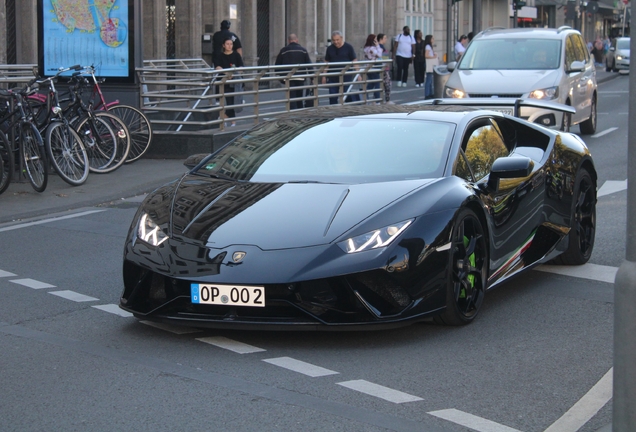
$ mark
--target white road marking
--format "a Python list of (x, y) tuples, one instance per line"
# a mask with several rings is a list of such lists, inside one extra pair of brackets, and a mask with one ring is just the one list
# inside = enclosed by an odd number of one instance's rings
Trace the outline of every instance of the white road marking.
[(131, 317), (134, 315), (130, 313), (119, 308), (119, 306), (115, 304), (107, 304), (105, 305), (96, 305), (91, 307), (113, 314), (123, 317)]
[(600, 132), (590, 136), (592, 137), (590, 138), (597, 138), (603, 136), (612, 132), (618, 129), (618, 127), (613, 127)]
[(353, 380), (351, 381), (341, 382), (337, 384), (356, 391), (372, 396), (380, 398), (393, 403), (401, 403), (418, 401), (423, 400), (422, 398), (376, 384), (363, 380)]
[(448, 409), (442, 410), (428, 412), (428, 414), (435, 416), (480, 432), (520, 432), (520, 431), (477, 416), (454, 409)]
[(606, 181), (597, 192), (597, 197), (608, 195), (614, 193), (627, 189), (628, 185), (627, 183), (627, 179), (622, 181), (618, 181), (610, 180)]
[(17, 276), (17, 275), (7, 271), (0, 270), (0, 277), (12, 277)]
[(24, 278), (26, 279), (20, 279), (10, 280), (10, 282), (25, 286), (34, 289), (54, 288), (57, 287), (53, 285), (28, 278)]
[(543, 265), (536, 267), (535, 270), (575, 277), (603, 282), (614, 283), (615, 278), (618, 267), (613, 267), (588, 263), (581, 266)]
[(69, 290), (63, 290), (61, 291), (49, 291), (48, 293), (76, 302), (98, 301), (100, 299), (85, 295)]
[(171, 325), (168, 324), (149, 321), (140, 321), (140, 323), (153, 327), (166, 331), (176, 334), (187, 334), (201, 332), (201, 330), (185, 326), (181, 326)]
[(197, 338), (196, 340), (216, 346), (225, 349), (241, 354), (246, 354), (258, 352), (263, 352), (267, 350), (246, 344), (223, 337), (213, 337)]
[(279, 357), (281, 358), (263, 359), (264, 363), (265, 362), (296, 372), (312, 377), (318, 377), (338, 374), (340, 373), (328, 369), (288, 357)]
[(576, 432), (592, 418), (597, 414), (597, 412), (611, 400), (613, 391), (613, 368), (611, 368), (592, 389), (585, 394), (576, 404), (554, 423), (544, 431), (547, 432)]
[(95, 213), (106, 211), (105, 209), (103, 210), (93, 210), (74, 214), (70, 215), (57, 217), (26, 223), (14, 225), (2, 228), (0, 228), (0, 232), (2, 232), (14, 230), (39, 225), (56, 221), (61, 220), (79, 217)]

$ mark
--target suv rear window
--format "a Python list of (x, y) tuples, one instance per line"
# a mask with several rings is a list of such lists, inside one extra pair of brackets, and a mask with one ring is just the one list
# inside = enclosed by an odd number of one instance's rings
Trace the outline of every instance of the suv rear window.
[(517, 70), (540, 69), (556, 69), (560, 66), (561, 39), (528, 39), (512, 38), (510, 39), (490, 39), (474, 40), (463, 55), (458, 68), (462, 70), (479, 70), (502, 69)]

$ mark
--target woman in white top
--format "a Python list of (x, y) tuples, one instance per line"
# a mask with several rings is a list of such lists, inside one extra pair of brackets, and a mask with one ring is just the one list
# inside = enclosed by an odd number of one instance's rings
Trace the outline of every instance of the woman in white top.
[(433, 48), (434, 44), (434, 37), (431, 35), (426, 35), (424, 42), (425, 46), (426, 69), (425, 90), (425, 98), (428, 99), (433, 98), (434, 93), (433, 84), (433, 66), (438, 65), (438, 58)]
[[(364, 48), (364, 56), (365, 60), (370, 60), (374, 61), (378, 60), (382, 60), (383, 51), (379, 44), (378, 40), (375, 34), (370, 34), (367, 38)], [(377, 82), (372, 82), (367, 85), (367, 90), (380, 89), (380, 81)], [(368, 73), (367, 78), (369, 80), (379, 80), (380, 76), (379, 72), (374, 72), (372, 73)], [(373, 97), (375, 99), (377, 99), (376, 103), (380, 103), (380, 91), (375, 91)]]

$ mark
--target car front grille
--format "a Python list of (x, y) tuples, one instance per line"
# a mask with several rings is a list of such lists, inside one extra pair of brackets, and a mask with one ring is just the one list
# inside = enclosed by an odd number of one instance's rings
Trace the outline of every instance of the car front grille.
[(523, 95), (521, 94), (475, 94), (471, 93), (470, 95), (469, 93), (469, 97), (474, 98), (519, 98)]

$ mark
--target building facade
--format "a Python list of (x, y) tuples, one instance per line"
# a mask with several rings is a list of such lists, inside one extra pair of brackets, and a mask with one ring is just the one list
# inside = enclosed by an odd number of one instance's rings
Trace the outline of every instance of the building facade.
[[(367, 35), (371, 33), (386, 33), (391, 41), (406, 26), (435, 36), (436, 50), (442, 60), (458, 36), (490, 27), (513, 27), (511, 0), (464, 0), (453, 2), (449, 0), (127, 0), (138, 3), (142, 12), (141, 27), (143, 59), (191, 58), (206, 58), (208, 47), (205, 37), (220, 29), (221, 20), (229, 19), (232, 24), (231, 28), (241, 39), (245, 64), (249, 66), (273, 64), (278, 51), (286, 44), (286, 34), (297, 33), (301, 44), (307, 48), (313, 61), (321, 61), (333, 30), (340, 30), (359, 53), (360, 58)], [(587, 39), (609, 36), (620, 20), (621, 8), (613, 6), (623, 0), (606, 0), (584, 4), (597, 3), (595, 10), (581, 8), (582, 0), (527, 0), (528, 5), (518, 12), (517, 26), (557, 27), (565, 24), (581, 29)], [(37, 7), (41, 4), (45, 5), (51, 0), (0, 0), (0, 64), (21, 64), (38, 63)], [(572, 15), (577, 4), (580, 8)]]

